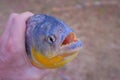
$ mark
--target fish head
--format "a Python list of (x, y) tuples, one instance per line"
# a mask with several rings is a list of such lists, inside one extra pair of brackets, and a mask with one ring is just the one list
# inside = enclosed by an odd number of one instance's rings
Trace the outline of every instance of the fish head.
[(80, 49), (82, 44), (80, 40), (77, 40), (77, 38), (74, 31), (66, 24), (60, 20), (52, 16), (50, 16), (43, 14), (38, 14), (29, 18), (27, 22), (26, 37), (26, 43), (27, 47), (28, 55), (30, 58), (33, 64), (34, 64), (43, 68), (55, 68), (63, 65), (68, 62), (72, 60), (73, 56), (75, 57), (78, 53)]

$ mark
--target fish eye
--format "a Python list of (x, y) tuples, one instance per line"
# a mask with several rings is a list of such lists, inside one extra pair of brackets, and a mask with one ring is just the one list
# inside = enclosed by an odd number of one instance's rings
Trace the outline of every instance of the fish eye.
[(55, 42), (56, 40), (56, 39), (55, 35), (51, 35), (47, 37), (47, 40), (49, 44), (51, 44)]

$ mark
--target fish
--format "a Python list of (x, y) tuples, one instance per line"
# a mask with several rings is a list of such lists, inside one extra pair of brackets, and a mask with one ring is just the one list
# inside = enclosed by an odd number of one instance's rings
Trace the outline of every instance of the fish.
[(34, 65), (36, 67), (43, 69), (51, 69), (58, 68), (63, 66), (74, 59), (78, 54), (79, 53), (82, 46), (82, 41), (77, 38), (75, 33), (71, 27), (70, 27), (64, 22), (59, 19), (58, 19), (53, 16), (52, 16), (45, 14), (36, 14), (32, 16), (26, 21), (26, 22), (25, 43), (27, 55), (32, 65)]

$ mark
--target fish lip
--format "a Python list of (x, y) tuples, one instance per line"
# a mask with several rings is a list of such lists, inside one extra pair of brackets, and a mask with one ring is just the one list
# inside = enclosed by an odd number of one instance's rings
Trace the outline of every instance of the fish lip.
[(82, 41), (78, 40), (77, 41), (69, 43), (69, 44), (61, 46), (59, 52), (60, 50), (59, 54), (60, 52), (60, 56), (62, 54), (69, 54), (77, 52), (79, 52), (79, 51), (82, 47)]
[[(59, 50), (59, 55), (63, 54), (67, 54), (65, 53), (69, 54), (77, 52), (81, 49), (82, 45), (82, 41), (78, 40), (76, 36), (73, 32), (71, 32), (67, 35), (66, 36), (62, 42), (61, 43)], [(68, 39), (68, 42), (65, 43), (65, 41)], [(69, 41), (70, 38), (72, 40)]]

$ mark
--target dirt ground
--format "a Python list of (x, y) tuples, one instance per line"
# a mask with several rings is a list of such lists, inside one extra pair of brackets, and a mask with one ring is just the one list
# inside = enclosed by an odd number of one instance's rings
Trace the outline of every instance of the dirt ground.
[(43, 78), (43, 80), (120, 80), (120, 1), (118, 0), (0, 0), (0, 34), (3, 32), (5, 24), (10, 14), (14, 12), (18, 12), (18, 13), (26, 11), (30, 11), (34, 13), (43, 13), (55, 16), (60, 19), (67, 23), (69, 26), (73, 28), (77, 35), (79, 39), (81, 39), (83, 43), (83, 47), (80, 52), (76, 59), (59, 69), (55, 69), (54, 72)]

